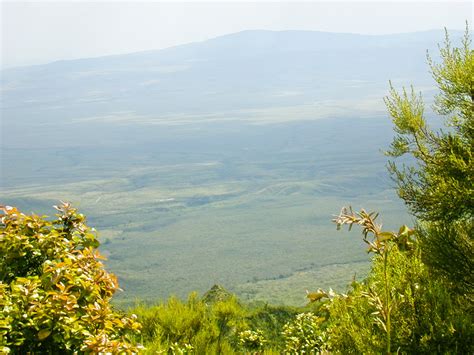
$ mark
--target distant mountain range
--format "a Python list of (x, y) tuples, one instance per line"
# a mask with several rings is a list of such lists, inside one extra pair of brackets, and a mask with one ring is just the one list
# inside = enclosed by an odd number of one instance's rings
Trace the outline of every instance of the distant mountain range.
[[(160, 50), (94, 58), (53, 62), (49, 64), (8, 69), (1, 72), (1, 87), (3, 119), (7, 126), (11, 123), (54, 123), (77, 119), (123, 121), (137, 117), (158, 120), (175, 116), (240, 112), (273, 108), (311, 105), (318, 102), (334, 104), (344, 99), (354, 102), (375, 98), (380, 99), (386, 91), (389, 79), (397, 83), (415, 83), (425, 89), (431, 85), (425, 55), (427, 50), (436, 54), (438, 44), (445, 37), (441, 30), (414, 33), (376, 36), (305, 31), (269, 31), (257, 30), (236, 33), (201, 42), (188, 44)], [(453, 37), (459, 37), (460, 33), (453, 33)]]

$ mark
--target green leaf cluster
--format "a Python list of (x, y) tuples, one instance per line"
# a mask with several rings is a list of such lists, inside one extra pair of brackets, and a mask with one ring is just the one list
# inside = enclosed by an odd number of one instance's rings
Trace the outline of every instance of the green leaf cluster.
[(252, 351), (257, 351), (262, 349), (267, 341), (266, 340), (263, 331), (259, 329), (253, 330), (248, 329), (239, 333), (239, 342), (242, 347), (247, 350)]
[(3, 352), (28, 353), (116, 352), (121, 351), (134, 352), (138, 349), (130, 343), (130, 334), (139, 332), (140, 326), (133, 315), (129, 317), (114, 311), (110, 304), (111, 297), (118, 288), (117, 278), (105, 271), (100, 260), (103, 259), (96, 248), (99, 244), (95, 234), (85, 223), (85, 218), (67, 203), (56, 206), (58, 213), (55, 220), (51, 221), (37, 215), (25, 215), (13, 207), (3, 206), (0, 225), (0, 317), (0, 348)]
[(305, 312), (297, 315), (295, 319), (285, 325), (282, 332), (285, 340), (285, 353), (290, 354), (312, 354), (319, 353), (323, 348), (326, 340), (325, 337), (325, 333), (321, 326), (325, 318), (319, 317), (310, 312)]

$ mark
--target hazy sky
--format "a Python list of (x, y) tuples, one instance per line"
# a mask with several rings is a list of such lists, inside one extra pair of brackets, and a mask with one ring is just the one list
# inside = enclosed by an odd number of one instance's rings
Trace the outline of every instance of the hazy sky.
[(454, 0), (441, 2), (425, 1), (375, 1), (369, 2), (351, 1), (271, 2), (267, 1), (249, 2), (232, 2), (228, 1), (210, 2), (161, 2), (147, 1), (141, 2), (101, 1), (91, 2), (64, 0), (56, 2), (33, 1), (23, 2), (15, 1), (1, 1), (2, 67), (36, 64), (57, 60), (125, 53), (143, 50), (163, 48), (179, 44), (203, 40), (224, 34), (249, 29), (266, 29), (275, 30), (296, 29), (375, 34), (407, 32), (438, 28), (463, 29), (466, 20), (472, 21), (472, 3)]

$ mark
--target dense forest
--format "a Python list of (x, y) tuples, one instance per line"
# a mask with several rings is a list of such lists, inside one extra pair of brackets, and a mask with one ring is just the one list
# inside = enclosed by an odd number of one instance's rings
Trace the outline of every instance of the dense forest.
[(58, 204), (56, 218), (52, 220), (41, 216), (24, 214), (14, 207), (2, 206), (0, 230), (0, 352), (17, 354), (30, 353), (157, 353), (182, 354), (247, 353), (260, 354), (283, 353), (297, 354), (304, 353), (453, 353), (466, 354), (474, 352), (474, 249), (473, 245), (474, 177), (473, 155), (474, 143), (474, 54), (471, 48), (471, 35), (467, 28), (461, 47), (453, 47), (447, 35), (444, 46), (440, 46), (440, 63), (428, 57), (429, 68), (438, 87), (438, 94), (433, 108), (445, 125), (444, 130), (434, 130), (426, 123), (424, 99), (411, 88), (398, 91), (391, 85), (385, 104), (394, 124), (395, 137), (387, 154), (390, 158), (388, 167), (400, 197), (416, 220), (415, 226), (402, 226), (396, 232), (385, 230), (379, 222), (377, 212), (356, 211), (345, 207), (333, 221), (337, 228), (359, 229), (372, 259), (370, 271), (364, 280), (352, 282), (344, 293), (336, 293), (332, 289), (307, 291), (308, 304), (304, 307), (274, 306), (262, 303), (246, 304), (217, 284), (202, 296), (192, 292), (186, 301), (173, 297), (157, 304), (139, 303), (131, 309), (120, 309), (113, 305), (112, 298), (119, 286), (115, 276), (105, 271), (95, 230), (87, 226), (85, 217), (68, 203)]

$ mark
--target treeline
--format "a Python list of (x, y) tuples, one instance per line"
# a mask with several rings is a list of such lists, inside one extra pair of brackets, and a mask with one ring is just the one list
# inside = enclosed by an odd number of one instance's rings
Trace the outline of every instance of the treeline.
[(403, 225), (397, 232), (385, 231), (377, 221), (377, 214), (344, 208), (334, 222), (339, 229), (344, 226), (361, 228), (362, 238), (373, 257), (370, 273), (362, 282), (352, 282), (345, 294), (336, 294), (331, 289), (308, 292), (308, 306), (304, 308), (246, 305), (217, 285), (201, 298), (192, 293), (186, 302), (173, 298), (163, 303), (150, 306), (142, 305), (126, 312), (114, 309), (109, 302), (118, 287), (117, 279), (102, 268), (95, 231), (86, 225), (84, 216), (68, 204), (56, 206), (58, 213), (53, 221), (34, 215), (25, 215), (13, 207), (1, 206), (0, 240), (0, 353), (166, 353), (170, 354), (295, 353), (425, 353), (474, 354), (474, 250), (473, 246), (474, 178), (473, 154), (474, 144), (474, 56), (471, 46), (470, 32), (467, 28), (461, 47), (452, 47), (448, 37), (440, 51), (442, 61), (438, 64), (428, 58), (433, 77), (439, 89), (434, 108), (447, 126), (445, 130), (433, 131), (426, 122), (422, 98), (411, 89), (398, 92), (392, 87), (386, 104), (393, 121), (396, 135), (388, 154), (394, 158), (406, 155), (412, 157), (408, 166), (391, 161), (388, 166), (401, 196), (417, 221), (413, 229)]

